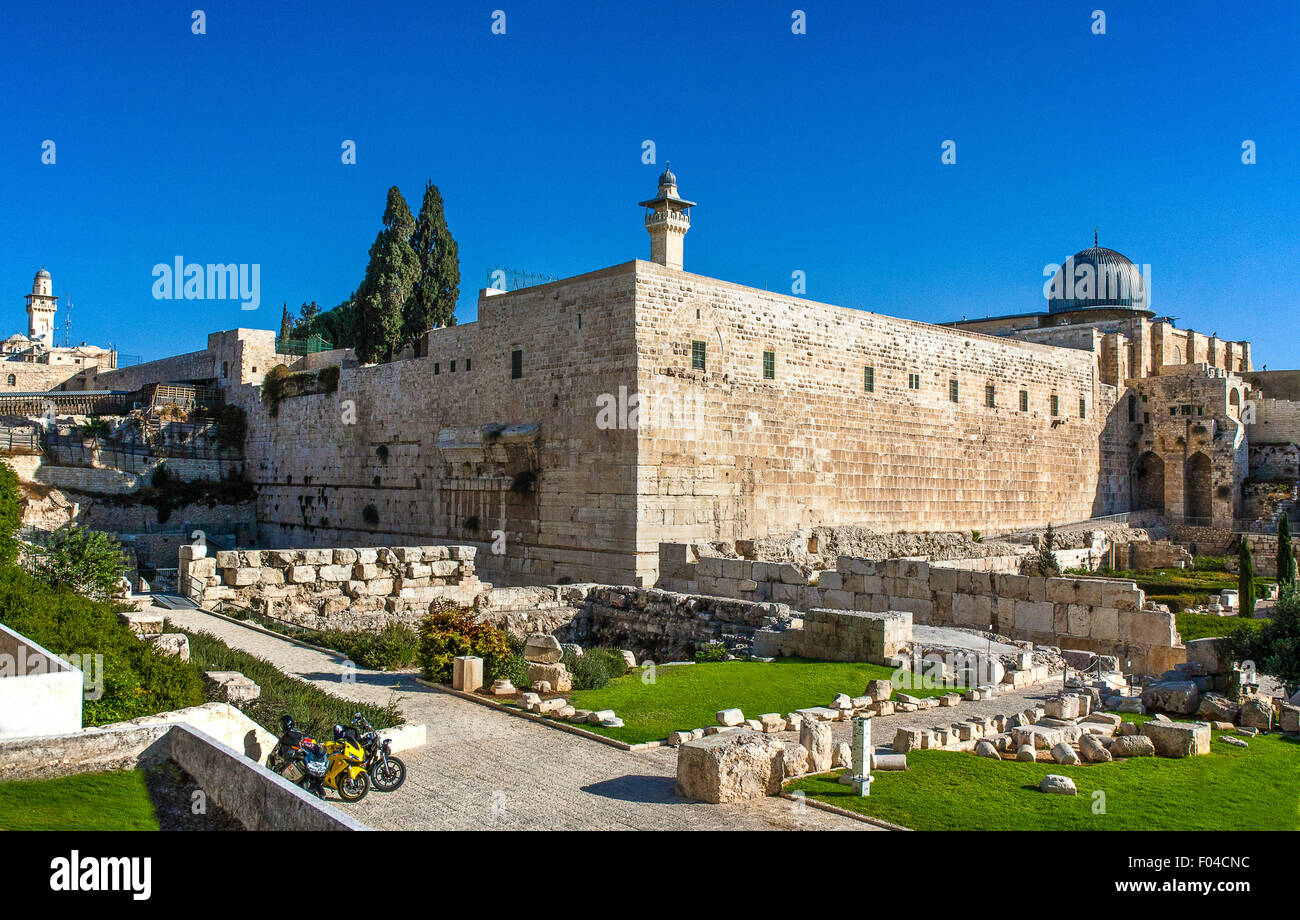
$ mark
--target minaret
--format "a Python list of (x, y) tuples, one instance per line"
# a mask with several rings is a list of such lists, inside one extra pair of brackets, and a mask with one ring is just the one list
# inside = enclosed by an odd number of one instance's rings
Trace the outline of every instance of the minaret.
[(28, 338), (50, 347), (54, 346), (54, 318), (57, 308), (57, 297), (52, 295), (52, 280), (49, 272), (42, 267), (35, 275), (31, 294), (26, 295), (27, 311), (29, 318)]
[(658, 179), (658, 195), (653, 199), (641, 202), (641, 206), (648, 209), (645, 216), (645, 225), (652, 242), (651, 261), (679, 270), (683, 268), (684, 237), (690, 226), (689, 210), (696, 203), (678, 197), (677, 180), (670, 168), (666, 168)]

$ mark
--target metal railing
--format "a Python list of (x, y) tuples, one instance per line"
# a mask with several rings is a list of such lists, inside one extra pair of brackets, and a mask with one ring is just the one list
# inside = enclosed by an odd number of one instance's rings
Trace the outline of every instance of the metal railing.
[(31, 429), (18, 429), (6, 427), (0, 427), (0, 449), (11, 453), (18, 452), (37, 454), (41, 453), (41, 438), (39, 432)]

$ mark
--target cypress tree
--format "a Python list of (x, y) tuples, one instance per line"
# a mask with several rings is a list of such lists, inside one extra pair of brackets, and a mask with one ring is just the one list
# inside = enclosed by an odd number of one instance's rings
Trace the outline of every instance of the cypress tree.
[(1255, 605), (1255, 592), (1253, 580), (1254, 576), (1253, 564), (1249, 544), (1243, 534), (1238, 543), (1240, 616), (1244, 618), (1253, 618)]
[(363, 364), (389, 360), (402, 343), (403, 313), (419, 275), (419, 261), (410, 242), (414, 231), (414, 219), (398, 188), (394, 186), (389, 189), (382, 228), (370, 250), (370, 258), (364, 279), (353, 300), (356, 312), (355, 346), (358, 358)]
[(1296, 574), (1296, 562), (1292, 552), (1292, 540), (1288, 513), (1284, 512), (1279, 520), (1277, 544), (1277, 577), (1279, 585), (1288, 584), (1294, 582)]
[(437, 187), (428, 180), (412, 239), (412, 244), (420, 264), (420, 275), (403, 317), (403, 343), (413, 343), (428, 330), (456, 324), (454, 312), (459, 290), (458, 247), (447, 226), (442, 199)]
[(287, 307), (287, 302), (284, 302), (279, 336), (282, 340), (291, 338), (294, 325), (293, 318)]

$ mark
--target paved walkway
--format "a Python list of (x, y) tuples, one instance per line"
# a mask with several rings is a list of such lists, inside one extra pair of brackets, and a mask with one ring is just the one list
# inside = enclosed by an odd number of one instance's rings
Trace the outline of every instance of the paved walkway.
[(675, 797), (676, 751), (667, 747), (633, 754), (418, 685), (410, 675), (345, 669), (341, 657), (319, 652), (195, 610), (157, 610), (181, 628), (212, 633), (230, 646), (269, 660), (286, 673), (307, 680), (335, 695), (383, 705), (396, 697), (406, 720), (428, 725), (428, 744), (400, 755), (409, 768), (404, 787), (391, 794), (372, 793), (355, 806), (340, 806), (377, 829), (708, 829), (871, 829), (869, 825), (813, 808), (796, 809), (791, 801), (772, 797), (740, 805), (708, 805)]

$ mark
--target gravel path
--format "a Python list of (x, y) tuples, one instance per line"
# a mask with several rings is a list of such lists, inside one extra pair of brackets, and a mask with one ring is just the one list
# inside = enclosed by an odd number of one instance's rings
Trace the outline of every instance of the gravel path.
[(673, 795), (677, 753), (670, 748), (630, 753), (418, 685), (411, 676), (345, 668), (340, 657), (315, 651), (199, 611), (156, 609), (179, 627), (211, 633), (229, 645), (271, 661), (288, 674), (310, 681), (337, 696), (382, 704), (397, 696), (406, 720), (428, 725), (428, 745), (400, 754), (408, 766), (408, 779), (399, 791), (386, 795), (375, 793), (346, 810), (376, 829), (743, 829), (872, 829), (867, 824), (777, 798), (723, 806), (691, 802)]

